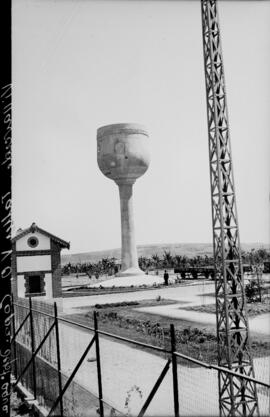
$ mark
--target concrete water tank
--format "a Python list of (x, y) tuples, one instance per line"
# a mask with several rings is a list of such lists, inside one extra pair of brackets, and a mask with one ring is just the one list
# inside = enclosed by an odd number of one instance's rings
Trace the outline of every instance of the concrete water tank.
[(139, 269), (135, 238), (133, 210), (133, 185), (137, 179), (145, 173), (149, 166), (150, 160), (149, 141), (149, 137), (148, 133), (144, 127), (138, 124), (130, 123), (117, 124), (107, 125), (99, 128), (97, 132), (97, 155), (98, 165), (103, 174), (107, 177), (115, 181), (119, 188), (121, 215), (122, 266), (121, 271), (118, 276), (133, 276), (145, 274)]

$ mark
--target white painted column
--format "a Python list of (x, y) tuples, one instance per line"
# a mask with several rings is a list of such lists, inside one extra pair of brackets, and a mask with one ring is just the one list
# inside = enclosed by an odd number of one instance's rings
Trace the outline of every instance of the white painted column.
[(17, 275), (17, 285), (18, 297), (25, 298), (25, 279), (24, 275)]
[(53, 297), (52, 294), (52, 274), (50, 273), (46, 273), (45, 276), (45, 293), (46, 293), (45, 297), (47, 298), (51, 298)]
[(126, 181), (122, 180), (117, 182), (119, 189), (120, 200), (121, 218), (121, 232), (122, 252), (121, 256), (122, 260), (122, 264), (121, 271), (117, 276), (140, 275), (145, 274), (140, 269), (138, 265), (138, 260), (136, 244), (135, 237), (134, 216), (133, 211), (133, 185), (135, 181)]

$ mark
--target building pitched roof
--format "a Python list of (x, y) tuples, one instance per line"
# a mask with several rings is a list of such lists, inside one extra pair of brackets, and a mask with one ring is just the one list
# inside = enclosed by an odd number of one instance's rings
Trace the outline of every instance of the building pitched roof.
[(70, 243), (63, 240), (40, 228), (34, 223), (31, 223), (33, 224), (29, 227), (25, 229), (19, 229), (17, 235), (12, 238), (12, 242), (15, 242), (21, 238), (29, 233), (39, 232), (39, 233), (44, 235), (50, 238), (56, 243), (63, 248), (65, 248), (69, 249), (70, 247)]

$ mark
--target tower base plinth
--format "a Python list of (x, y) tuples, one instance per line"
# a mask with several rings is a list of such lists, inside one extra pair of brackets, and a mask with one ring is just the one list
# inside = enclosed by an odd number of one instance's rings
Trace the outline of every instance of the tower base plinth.
[(118, 277), (131, 277), (142, 276), (146, 275), (145, 272), (140, 269), (141, 268), (131, 267), (133, 268), (129, 268), (124, 271), (121, 272), (121, 271), (116, 274), (115, 276)]

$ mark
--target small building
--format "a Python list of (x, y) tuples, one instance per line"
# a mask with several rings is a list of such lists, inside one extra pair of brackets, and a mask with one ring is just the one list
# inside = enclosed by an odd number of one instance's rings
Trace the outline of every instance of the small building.
[(60, 254), (61, 250), (65, 248), (69, 249), (71, 244), (40, 228), (34, 223), (28, 228), (23, 230), (19, 229), (16, 235), (12, 240), (12, 290), (15, 297), (32, 297), (55, 298), (62, 297), (61, 276), (61, 261)]

